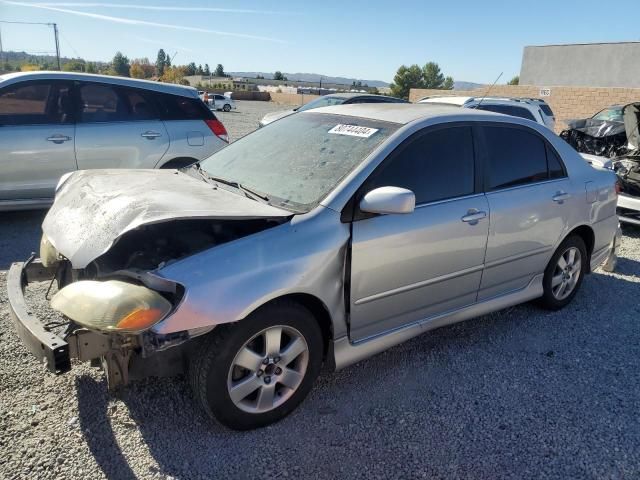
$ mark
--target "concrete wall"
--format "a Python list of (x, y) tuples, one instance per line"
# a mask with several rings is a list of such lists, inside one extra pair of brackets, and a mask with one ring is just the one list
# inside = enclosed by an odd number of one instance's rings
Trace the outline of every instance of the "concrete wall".
[(277, 103), (296, 106), (305, 104), (319, 97), (318, 95), (306, 94), (298, 94), (280, 93), (270, 92), (271, 101)]
[[(640, 100), (640, 88), (595, 88), (573, 87), (551, 87), (523, 86), (496, 85), (490, 90), (489, 95), (494, 96), (500, 96), (526, 98), (543, 98), (550, 106), (554, 112), (556, 119), (556, 131), (559, 132), (566, 128), (565, 120), (589, 117), (603, 108), (615, 104), (625, 104)], [(467, 91), (410, 89), (410, 101), (415, 102), (426, 96), (441, 95), (470, 96), (481, 97), (487, 94), (488, 87)], [(549, 96), (541, 97), (541, 90), (548, 90)]]
[(571, 86), (606, 87), (636, 88), (640, 87), (640, 42), (623, 42), (619, 43), (581, 44), (568, 45), (526, 46), (524, 50), (520, 76), (520, 85)]

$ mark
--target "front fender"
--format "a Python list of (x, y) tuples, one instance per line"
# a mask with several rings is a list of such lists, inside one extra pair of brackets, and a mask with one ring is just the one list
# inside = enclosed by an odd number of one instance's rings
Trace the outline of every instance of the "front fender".
[(345, 255), (349, 237), (349, 225), (340, 223), (339, 214), (325, 207), (319, 207), (309, 214), (295, 217), (289, 222), (244, 238), (215, 247), (167, 266), (157, 271), (157, 275), (182, 285), (185, 290), (182, 300), (172, 314), (153, 328), (154, 333), (164, 334), (233, 322), (243, 319), (257, 308), (271, 300), (288, 294), (301, 293), (313, 295), (325, 304), (331, 315), (335, 332), (346, 333), (344, 298), (344, 277)]

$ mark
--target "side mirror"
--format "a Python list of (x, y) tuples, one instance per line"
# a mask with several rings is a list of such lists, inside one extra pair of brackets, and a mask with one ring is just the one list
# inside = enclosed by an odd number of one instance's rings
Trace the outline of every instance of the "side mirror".
[(367, 193), (360, 203), (360, 210), (364, 212), (382, 214), (405, 214), (413, 212), (415, 207), (415, 196), (413, 192), (407, 189), (397, 187), (387, 186), (377, 188)]

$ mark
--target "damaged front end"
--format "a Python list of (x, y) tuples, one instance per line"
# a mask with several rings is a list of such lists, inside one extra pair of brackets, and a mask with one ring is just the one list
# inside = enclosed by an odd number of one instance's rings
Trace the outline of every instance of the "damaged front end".
[[(50, 211), (44, 223), (39, 258), (34, 255), (25, 262), (13, 263), (7, 281), (10, 310), (19, 335), (32, 353), (47, 364), (49, 371), (62, 374), (71, 368), (71, 359), (89, 361), (105, 370), (110, 389), (127, 384), (129, 380), (151, 375), (162, 376), (174, 375), (183, 371), (188, 341), (213, 329), (215, 325), (163, 334), (154, 333), (152, 327), (169, 318), (185, 298), (184, 286), (156, 274), (160, 269), (189, 256), (279, 225), (288, 220), (292, 214), (256, 202), (236, 194), (207, 187), (207, 191), (201, 189), (201, 183), (175, 174), (156, 176), (153, 188), (166, 190), (156, 201), (140, 202), (140, 198), (112, 197), (117, 202), (120, 213), (99, 190), (114, 189), (103, 182), (105, 177), (80, 171), (81, 179), (72, 177)], [(25, 290), (28, 284), (42, 281), (55, 282), (58, 290), (51, 299), (50, 307), (62, 315), (63, 321), (44, 323), (33, 316), (25, 300)], [(168, 209), (165, 196), (178, 195), (188, 187), (201, 204), (196, 206), (186, 195), (183, 202)], [(207, 197), (217, 208), (204, 208)], [(94, 212), (90, 220), (84, 216), (87, 209)], [(219, 207), (225, 202), (228, 215)], [(76, 224), (67, 223), (67, 219), (76, 219)]]

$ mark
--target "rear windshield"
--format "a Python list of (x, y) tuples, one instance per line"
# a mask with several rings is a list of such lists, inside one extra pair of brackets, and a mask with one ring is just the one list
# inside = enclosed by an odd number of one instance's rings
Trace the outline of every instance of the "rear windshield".
[(340, 97), (323, 96), (312, 101), (298, 108), (298, 112), (309, 110), (322, 107), (338, 105), (342, 104), (347, 99)]
[(212, 176), (239, 183), (244, 186), (267, 197), (270, 204), (297, 212), (308, 212), (333, 190), (338, 183), (398, 128), (398, 124), (346, 116), (322, 114), (309, 112), (286, 117), (240, 139), (201, 162), (200, 166)]

